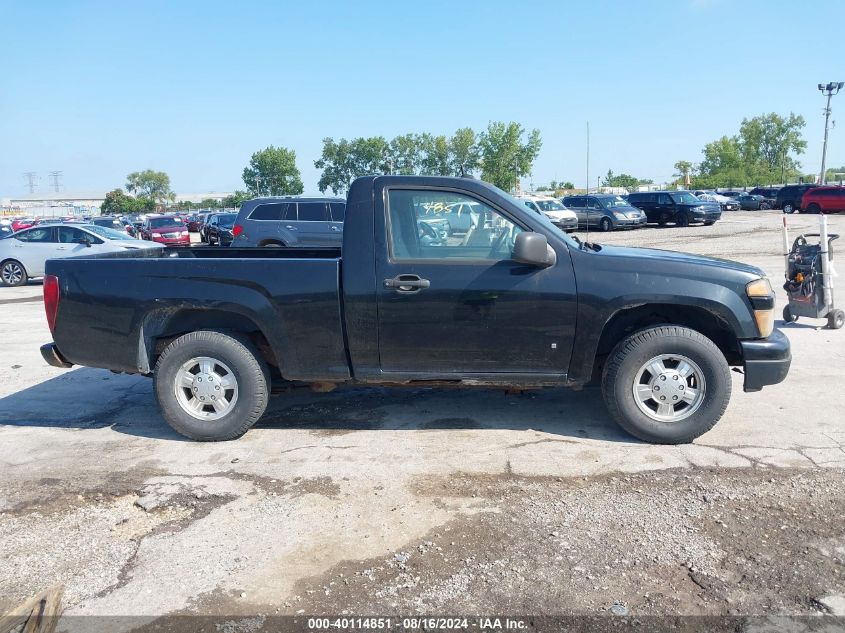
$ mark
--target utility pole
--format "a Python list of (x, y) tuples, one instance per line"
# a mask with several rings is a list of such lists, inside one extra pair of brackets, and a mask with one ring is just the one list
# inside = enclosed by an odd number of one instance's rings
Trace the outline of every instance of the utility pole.
[(63, 173), (62, 171), (52, 171), (48, 173), (53, 182), (54, 191), (57, 193), (60, 191), (60, 183), (59, 181)]
[(22, 175), (27, 179), (27, 184), (30, 194), (34, 194), (36, 185), (36, 180), (37, 172), (26, 172)]
[(823, 148), (819, 184), (824, 186), (825, 182), (826, 160), (826, 153), (828, 140), (829, 124), (829, 120), (831, 112), (831, 107), (830, 105), (832, 96), (836, 94), (845, 86), (845, 82), (831, 82), (826, 85), (822, 84), (818, 84), (818, 88), (820, 92), (827, 97), (827, 103), (824, 111), (825, 117), (825, 126)]

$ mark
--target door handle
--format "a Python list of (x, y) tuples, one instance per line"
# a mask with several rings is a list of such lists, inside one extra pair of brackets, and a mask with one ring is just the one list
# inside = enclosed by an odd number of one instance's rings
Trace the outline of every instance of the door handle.
[(384, 279), (384, 287), (392, 289), (400, 293), (414, 293), (426, 288), (430, 288), (430, 281), (422, 278), (415, 274), (402, 274), (390, 279)]
[(331, 230), (336, 232), (342, 230), (339, 227), (335, 226), (330, 226)]
[(286, 227), (288, 230), (295, 231), (297, 230), (297, 228), (291, 225), (286, 225)]

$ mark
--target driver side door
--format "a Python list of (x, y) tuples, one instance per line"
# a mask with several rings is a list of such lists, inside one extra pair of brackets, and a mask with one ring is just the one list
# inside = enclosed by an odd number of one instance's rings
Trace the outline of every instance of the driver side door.
[[(576, 312), (576, 290), (571, 260), (565, 247), (557, 246), (557, 263), (546, 269), (513, 262), (511, 255), (515, 235), (530, 228), (503, 208), (466, 193), (444, 189), (389, 186), (377, 197), (376, 214), (383, 199), (387, 249), (376, 256), (379, 361), (382, 374), (400, 379), (448, 379), (455, 376), (509, 374), (552, 375), (559, 379), (567, 371), (574, 335)], [(463, 204), (474, 209), (478, 217), (466, 234), (436, 240), (421, 220), (437, 209), (447, 209)]]

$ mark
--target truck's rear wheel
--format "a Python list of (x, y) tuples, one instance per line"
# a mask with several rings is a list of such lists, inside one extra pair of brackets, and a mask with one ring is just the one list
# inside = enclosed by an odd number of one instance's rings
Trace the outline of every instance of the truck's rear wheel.
[(252, 344), (245, 337), (209, 330), (189, 333), (171, 342), (158, 359), (154, 375), (154, 389), (162, 413), (168, 423), (179, 433), (194, 440), (217, 441), (234, 439), (244, 434), (263, 414), (268, 402), (270, 379), (268, 367)]
[(730, 399), (731, 383), (729, 367), (723, 355), (713, 342), (696, 331), (687, 328), (667, 325), (649, 328), (631, 335), (616, 346), (609, 357), (603, 377), (604, 399), (611, 414), (624, 429), (636, 437), (652, 443), (673, 444), (687, 443), (711, 429), (722, 416)]

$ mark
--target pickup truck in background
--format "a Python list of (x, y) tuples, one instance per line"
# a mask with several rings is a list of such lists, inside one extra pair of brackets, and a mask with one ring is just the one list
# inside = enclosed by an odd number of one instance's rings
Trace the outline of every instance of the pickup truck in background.
[[(731, 393), (730, 366), (743, 367), (745, 392), (783, 381), (791, 361), (788, 338), (773, 328), (775, 295), (761, 270), (749, 265), (673, 252), (584, 243), (568, 235), (503, 191), (475, 179), (413, 176), (374, 176), (356, 179), (348, 194), (342, 248), (264, 248), (186, 249), (122, 253), (48, 261), (44, 285), (45, 307), (54, 342), (42, 346), (42, 356), (53, 366), (83, 365), (151, 376), (162, 414), (177, 432), (200, 441), (237, 439), (258, 421), (265, 410), (273, 380), (312, 383), (325, 390), (342, 383), (516, 388), (577, 387), (599, 380), (608, 411), (625, 430), (647, 442), (686, 443), (710, 429), (725, 412)], [(461, 205), (471, 208), (475, 220), (462, 235), (436, 231), (429, 224), (433, 209), (451, 209)]]

